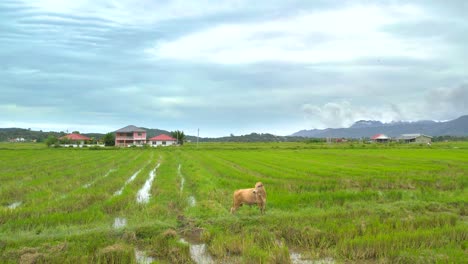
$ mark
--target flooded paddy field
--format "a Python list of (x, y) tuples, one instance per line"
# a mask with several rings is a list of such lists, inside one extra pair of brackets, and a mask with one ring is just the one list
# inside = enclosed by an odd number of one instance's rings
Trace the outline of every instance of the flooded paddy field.
[[(50, 149), (42, 148), (0, 149), (0, 259), (6, 263), (30, 262), (67, 263), (97, 262), (130, 263), (363, 263), (381, 262), (421, 263), (444, 262), (460, 263), (466, 260), (468, 243), (468, 191), (468, 146), (462, 143), (458, 145), (406, 146), (339, 145), (332, 146), (298, 143), (230, 144), (207, 144), (151, 149)], [(233, 190), (251, 188), (259, 181), (263, 182), (267, 193), (266, 213), (262, 215), (256, 207), (243, 206), (233, 216), (230, 212)]]

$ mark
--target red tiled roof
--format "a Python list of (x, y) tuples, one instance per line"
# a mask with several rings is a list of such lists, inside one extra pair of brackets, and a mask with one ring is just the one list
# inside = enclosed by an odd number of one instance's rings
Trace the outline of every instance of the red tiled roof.
[(162, 134), (157, 136), (156, 136), (149, 139), (151, 141), (176, 141), (176, 139), (164, 134)]
[(77, 140), (91, 140), (91, 139), (83, 135), (79, 134), (69, 134), (59, 138), (63, 140), (64, 139), (75, 140), (79, 141)]
[(377, 134), (372, 137), (371, 138), (372, 140), (379, 139), (389, 139), (388, 136), (387, 136), (384, 134)]

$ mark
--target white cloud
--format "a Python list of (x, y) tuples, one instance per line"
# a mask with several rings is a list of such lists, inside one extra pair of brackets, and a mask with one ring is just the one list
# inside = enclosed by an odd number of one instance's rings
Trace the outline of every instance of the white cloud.
[(233, 64), (252, 63), (266, 61), (307, 62), (305, 63), (344, 61), (373, 56), (394, 56), (412, 58), (425, 59), (432, 56), (435, 44), (435, 40), (420, 42), (408, 39), (401, 39), (382, 31), (382, 27), (403, 21), (411, 21), (425, 18), (424, 10), (411, 6), (358, 6), (338, 10), (303, 13), (292, 17), (271, 21), (258, 23), (224, 24), (205, 30), (186, 35), (171, 41), (160, 41), (154, 46), (145, 51), (158, 59), (171, 59)]
[(349, 100), (342, 100), (341, 101), (329, 102), (319, 106), (311, 104), (304, 104), (302, 107), (306, 119), (313, 124), (314, 128), (329, 128), (348, 127), (358, 120), (379, 120), (385, 122), (390, 122), (396, 120), (400, 120), (401, 117), (399, 112), (394, 106), (390, 105), (379, 107), (369, 107), (352, 104)]
[(446, 119), (450, 119), (458, 115), (468, 114), (468, 84), (463, 84), (456, 87), (450, 88), (446, 87), (442, 87), (435, 89), (430, 90), (425, 97), (423, 113), (431, 113), (432, 118), (436, 118), (442, 120)]
[(396, 103), (389, 103), (373, 102), (371, 106), (354, 103), (348, 100), (343, 100), (328, 102), (322, 105), (312, 104), (302, 104), (302, 110), (305, 118), (313, 128), (327, 128), (348, 127), (358, 120), (378, 120), (383, 122), (400, 121), (435, 120), (450, 120), (458, 117), (462, 115), (468, 114), (468, 85), (459, 85), (461, 86), (450, 88), (437, 88), (428, 90), (425, 94), (419, 94), (419, 101), (411, 98), (407, 101), (400, 101)]

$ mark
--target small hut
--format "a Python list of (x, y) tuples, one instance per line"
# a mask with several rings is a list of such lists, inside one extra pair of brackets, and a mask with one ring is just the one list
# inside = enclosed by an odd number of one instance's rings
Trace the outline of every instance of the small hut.
[(83, 135), (79, 134), (72, 133), (59, 138), (59, 140), (68, 141), (73, 142), (74, 145), (84, 145), (85, 141), (87, 141), (91, 140), (90, 138)]
[(390, 141), (390, 137), (386, 136), (388, 135), (382, 134), (377, 134), (373, 136), (372, 135), (371, 140), (374, 142), (382, 143), (386, 143)]
[(402, 134), (398, 139), (399, 141), (407, 143), (417, 143), (430, 144), (432, 140), (432, 137), (427, 135), (421, 134)]
[(176, 139), (170, 136), (163, 134), (156, 136), (149, 139), (151, 146), (155, 146), (153, 147), (159, 146), (163, 146), (176, 145), (177, 141)]

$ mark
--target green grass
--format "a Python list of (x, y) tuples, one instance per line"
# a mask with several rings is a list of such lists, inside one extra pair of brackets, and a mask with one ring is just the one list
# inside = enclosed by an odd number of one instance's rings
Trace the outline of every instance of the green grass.
[[(290, 252), (299, 252), (309, 260), (332, 259), (336, 262), (423, 263), (464, 263), (468, 256), (468, 192), (468, 145), (463, 142), (436, 143), (431, 146), (392, 144), (311, 144), (295, 143), (216, 143), (190, 144), (179, 148), (90, 150), (86, 149), (50, 149), (20, 144), (0, 144), (0, 260), (7, 263), (26, 261), (61, 263), (93, 262), (98, 263), (135, 263), (134, 249), (143, 250), (158, 263), (190, 263), (189, 246), (179, 241), (181, 237), (205, 243), (213, 258), (234, 263), (288, 263)], [(266, 213), (262, 216), (256, 207), (241, 207), (235, 215), (230, 214), (233, 190), (252, 187), (258, 181), (263, 181), (268, 195)], [(148, 204), (137, 204), (136, 195), (158, 163), (159, 167), (151, 189), (151, 198)], [(113, 228), (115, 217), (126, 218), (126, 227)], [(15, 210), (7, 208), (13, 202), (22, 202)], [(124, 185), (131, 175), (139, 171), (134, 180)], [(191, 206), (189, 200), (193, 195), (197, 205)], [(122, 195), (114, 194), (124, 186)]]

